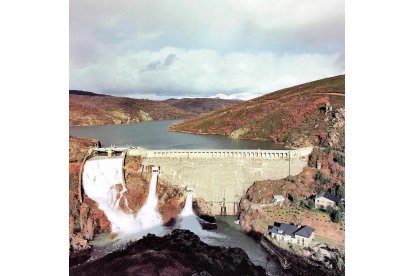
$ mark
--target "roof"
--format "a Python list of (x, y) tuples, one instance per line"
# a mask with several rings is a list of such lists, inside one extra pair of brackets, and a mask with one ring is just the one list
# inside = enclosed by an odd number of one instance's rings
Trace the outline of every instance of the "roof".
[(276, 200), (283, 200), (286, 198), (284, 196), (280, 195), (273, 195), (273, 198)]
[(315, 230), (315, 229), (312, 228), (308, 226), (304, 226), (302, 227), (297, 231), (293, 234), (304, 237), (309, 238)]
[(316, 196), (318, 197), (316, 198), (323, 197), (330, 200), (335, 202), (338, 203), (340, 202), (341, 198), (337, 196), (335, 196), (327, 192), (324, 192), (322, 193)]
[[(276, 226), (276, 222), (275, 225), (272, 229), (273, 231), (271, 232), (276, 233), (279, 231), (277, 230), (281, 230), (283, 232), (280, 234), (288, 235), (292, 236), (294, 232), (298, 230), (299, 228), (298, 226), (289, 224), (281, 223), (277, 225)], [(274, 229), (276, 230), (273, 230)]]
[(269, 232), (272, 233), (278, 233), (278, 229), (279, 230), (283, 231), (280, 234), (292, 236), (297, 235), (303, 237), (309, 238), (315, 230), (315, 229), (312, 228), (308, 226), (300, 226), (282, 223), (275, 223), (275, 225), (271, 228), (269, 228)]

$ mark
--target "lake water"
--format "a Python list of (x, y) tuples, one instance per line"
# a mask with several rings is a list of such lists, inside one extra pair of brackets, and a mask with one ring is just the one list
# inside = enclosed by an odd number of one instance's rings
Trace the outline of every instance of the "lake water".
[(99, 139), (103, 147), (114, 145), (118, 147), (129, 146), (135, 146), (150, 149), (283, 149), (283, 145), (277, 144), (267, 141), (259, 141), (237, 140), (231, 139), (225, 136), (217, 135), (203, 135), (173, 132), (167, 131), (170, 125), (181, 120), (163, 120), (161, 121), (151, 121), (129, 124), (94, 126), (76, 126), (70, 127), (69, 131), (70, 135), (81, 137), (87, 137)]

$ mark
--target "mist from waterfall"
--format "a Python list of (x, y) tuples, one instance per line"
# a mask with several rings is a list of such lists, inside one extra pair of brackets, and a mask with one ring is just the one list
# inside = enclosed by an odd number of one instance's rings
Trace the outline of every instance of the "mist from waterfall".
[[(102, 209), (111, 223), (112, 231), (120, 234), (120, 237), (126, 239), (137, 238), (148, 233), (160, 234), (163, 230), (161, 217), (157, 210), (157, 205), (158, 201), (156, 192), (156, 188), (158, 177), (156, 173), (152, 174), (147, 201), (137, 214), (133, 214), (124, 195), (128, 191), (124, 183), (122, 174), (123, 164), (123, 157), (112, 157), (110, 158), (96, 158), (88, 160), (84, 165), (83, 178), (83, 187), (86, 195), (98, 203), (98, 208)], [(119, 206), (121, 200), (124, 200), (124, 204), (130, 212), (124, 212)]]
[(191, 231), (196, 234), (199, 234), (205, 232), (202, 228), (197, 218), (197, 217), (193, 211), (192, 202), (193, 204), (193, 193), (188, 191), (186, 200), (185, 205), (178, 218), (178, 225), (180, 229), (186, 229)]

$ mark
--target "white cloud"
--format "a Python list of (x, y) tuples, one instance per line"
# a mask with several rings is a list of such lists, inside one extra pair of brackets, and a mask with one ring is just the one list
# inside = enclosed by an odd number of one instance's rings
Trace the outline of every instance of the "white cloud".
[(325, 55), (317, 54), (283, 54), (279, 55), (268, 52), (261, 52), (256, 54), (240, 53), (235, 52), (226, 54), (221, 54), (215, 51), (206, 49), (190, 50), (169, 47), (156, 51), (140, 51), (136, 53), (126, 55), (108, 56), (100, 62), (99, 66), (92, 65), (81, 68), (71, 67), (71, 81), (86, 90), (106, 92), (112, 92), (121, 91), (128, 94), (140, 93), (162, 95), (168, 97), (177, 95), (196, 96), (209, 96), (213, 94), (265, 93), (300, 83), (343, 73), (343, 69), (337, 63), (338, 54)]
[(70, 88), (81, 89), (115, 94), (151, 96), (155, 98), (175, 96), (209, 96), (221, 93), (228, 95), (244, 93), (258, 93), (273, 91), (280, 88), (337, 74), (344, 73), (344, 0), (249, 0), (241, 1), (231, 0), (127, 1), (129, 2), (92, 0), (87, 1), (70, 0)]

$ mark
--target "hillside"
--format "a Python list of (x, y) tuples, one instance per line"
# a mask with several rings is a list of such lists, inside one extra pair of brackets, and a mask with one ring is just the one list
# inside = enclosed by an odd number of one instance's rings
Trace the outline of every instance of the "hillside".
[(228, 106), (238, 104), (242, 102), (241, 100), (230, 100), (215, 98), (184, 98), (180, 99), (168, 99), (164, 101), (164, 102), (181, 109), (187, 111), (197, 114), (207, 113), (210, 112), (222, 109)]
[(193, 118), (172, 126), (170, 130), (190, 132), (227, 135), (235, 139), (260, 139), (271, 140), (278, 143), (284, 143), (288, 146), (318, 145), (324, 147), (328, 147), (343, 151), (345, 146), (344, 137), (345, 105), (345, 75), (341, 75), (307, 83), (277, 91), (239, 104), (227, 107), (221, 110)]
[(82, 93), (70, 91), (69, 100), (69, 119), (70, 125), (82, 125), (80, 126), (130, 123), (151, 120), (174, 119), (181, 119), (193, 117), (194, 114), (170, 105), (161, 101), (157, 101), (142, 99), (135, 99), (124, 97), (117, 97), (97, 94), (90, 92), (86, 92), (82, 91)]

